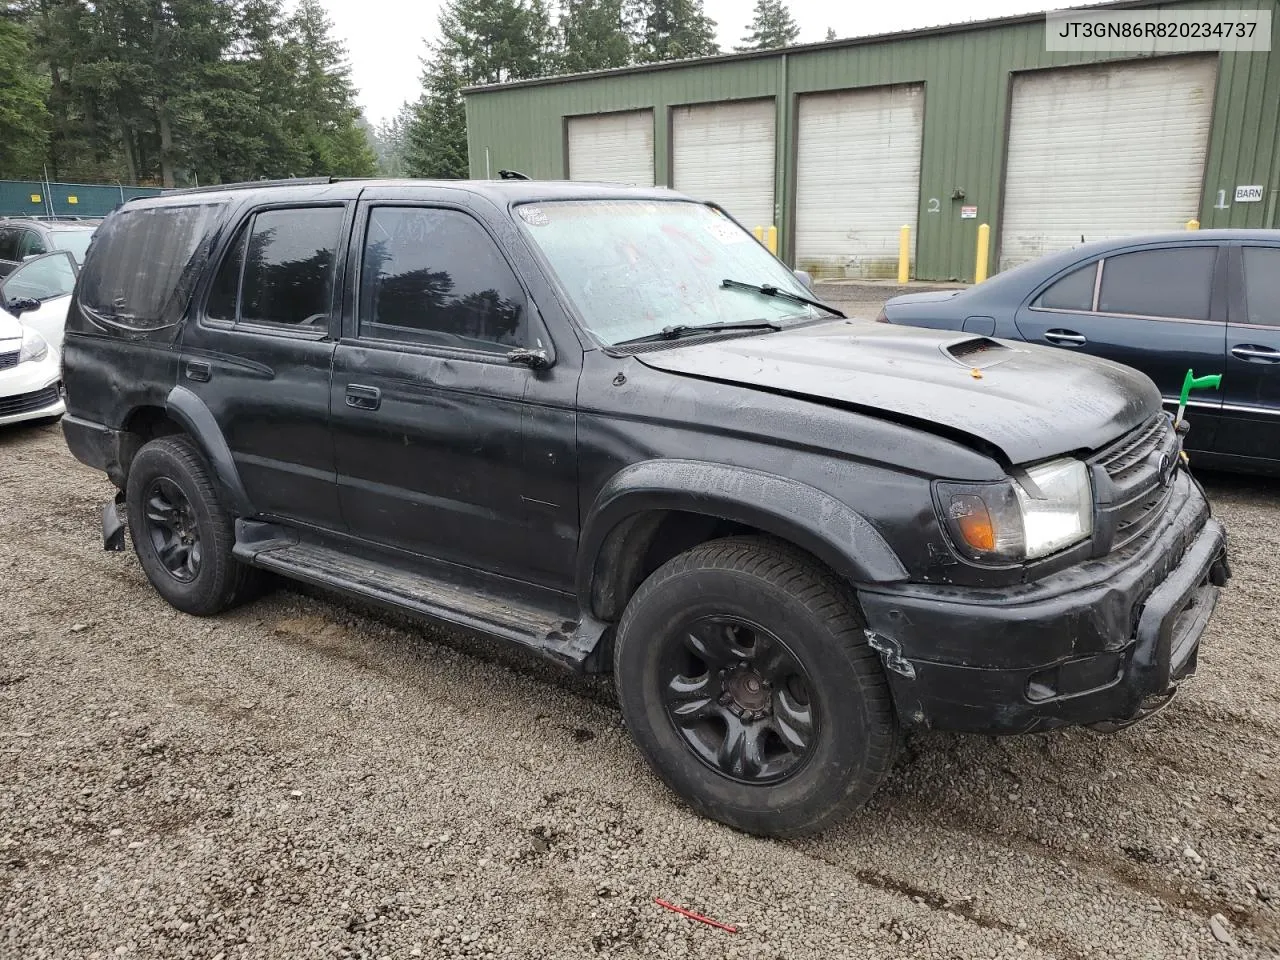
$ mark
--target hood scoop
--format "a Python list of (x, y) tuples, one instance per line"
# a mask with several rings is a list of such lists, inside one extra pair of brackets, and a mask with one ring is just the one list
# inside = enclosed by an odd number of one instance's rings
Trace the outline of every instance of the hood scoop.
[(1012, 358), (1016, 352), (1013, 348), (987, 337), (972, 337), (939, 345), (942, 353), (957, 364), (969, 369), (987, 369)]

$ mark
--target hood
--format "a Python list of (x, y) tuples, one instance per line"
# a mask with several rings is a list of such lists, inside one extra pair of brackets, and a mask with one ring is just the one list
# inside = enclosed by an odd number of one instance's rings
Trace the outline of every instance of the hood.
[(644, 365), (669, 372), (802, 397), (907, 421), (947, 434), (963, 434), (974, 447), (997, 447), (1010, 464), (1024, 464), (1063, 454), (1099, 448), (1161, 411), (1161, 396), (1152, 382), (1138, 371), (1087, 355), (1065, 355), (1062, 351), (961, 334), (856, 321), (841, 321), (774, 333), (651, 352), (637, 357)]
[(885, 306), (896, 306), (935, 303), (949, 300), (961, 293), (966, 291), (962, 289), (950, 289), (903, 294), (887, 300)]

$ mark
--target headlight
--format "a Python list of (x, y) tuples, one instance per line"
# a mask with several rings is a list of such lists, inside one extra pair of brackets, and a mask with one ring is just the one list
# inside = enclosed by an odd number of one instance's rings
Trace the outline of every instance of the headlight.
[(989, 562), (1016, 562), (1044, 557), (1089, 538), (1093, 531), (1093, 500), (1088, 468), (1083, 462), (1064, 458), (1027, 469), (1017, 479), (985, 484), (938, 482), (935, 486), (940, 513), (952, 542), (962, 554), (974, 560)]
[(47, 342), (42, 335), (32, 328), (25, 328), (23, 335), (18, 363), (43, 360), (47, 356), (49, 348)]

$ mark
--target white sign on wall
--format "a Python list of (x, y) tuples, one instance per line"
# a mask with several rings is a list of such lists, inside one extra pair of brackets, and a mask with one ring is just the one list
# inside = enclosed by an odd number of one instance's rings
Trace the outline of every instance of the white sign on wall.
[(1235, 202), (1240, 203), (1259, 202), (1263, 199), (1264, 185), (1237, 185), (1235, 192)]

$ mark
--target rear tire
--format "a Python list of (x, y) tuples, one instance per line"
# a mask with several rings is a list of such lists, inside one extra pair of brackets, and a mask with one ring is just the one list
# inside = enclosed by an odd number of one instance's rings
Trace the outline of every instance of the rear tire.
[(234, 544), (234, 520), (221, 504), (203, 458), (190, 440), (182, 436), (168, 436), (146, 443), (133, 459), (126, 487), (127, 520), (134, 549), (148, 578), (159, 594), (178, 610), (201, 616), (214, 615), (249, 599), (261, 584), (260, 572), (237, 561), (230, 553)]
[(743, 537), (707, 542), (669, 561), (643, 583), (624, 611), (615, 646), (615, 675), (624, 718), (637, 744), (659, 777), (701, 814), (751, 833), (784, 837), (814, 832), (834, 823), (870, 798), (892, 767), (900, 735), (888, 686), (877, 654), (868, 647), (851, 591), (809, 556), (768, 538)]

